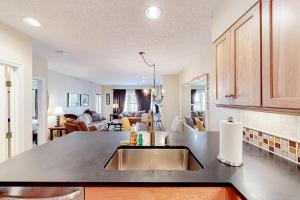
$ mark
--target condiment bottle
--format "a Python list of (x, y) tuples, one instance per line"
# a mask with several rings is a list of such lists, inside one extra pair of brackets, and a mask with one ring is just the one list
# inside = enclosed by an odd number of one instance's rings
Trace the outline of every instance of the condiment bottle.
[(134, 129), (134, 127), (131, 128), (130, 139), (130, 145), (135, 146), (137, 143), (137, 134)]

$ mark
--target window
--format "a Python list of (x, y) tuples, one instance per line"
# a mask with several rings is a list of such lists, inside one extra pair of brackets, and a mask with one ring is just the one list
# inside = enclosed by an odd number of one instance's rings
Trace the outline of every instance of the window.
[(126, 94), (125, 103), (124, 111), (130, 112), (134, 112), (137, 111), (137, 101), (136, 97), (135, 90), (126, 90)]
[(97, 113), (101, 113), (102, 111), (102, 95), (100, 94), (96, 94), (96, 111)]
[(193, 111), (205, 111), (205, 91), (201, 90), (196, 90), (196, 93), (194, 97), (194, 104)]

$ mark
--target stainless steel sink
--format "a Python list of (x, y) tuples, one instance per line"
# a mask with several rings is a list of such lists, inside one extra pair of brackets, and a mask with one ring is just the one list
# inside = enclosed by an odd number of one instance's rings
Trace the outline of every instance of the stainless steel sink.
[(148, 147), (119, 147), (112, 156), (105, 166), (105, 170), (118, 170), (122, 171), (129, 170), (182, 170), (182, 171), (186, 170), (193, 171), (204, 169), (201, 164), (187, 147)]

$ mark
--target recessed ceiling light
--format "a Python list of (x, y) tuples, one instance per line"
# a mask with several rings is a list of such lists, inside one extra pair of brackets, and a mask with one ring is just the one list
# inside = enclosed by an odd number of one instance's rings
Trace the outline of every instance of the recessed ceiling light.
[(32, 18), (28, 17), (22, 17), (22, 21), (26, 24), (34, 27), (41, 27), (41, 23), (38, 21)]
[(145, 12), (146, 16), (151, 19), (156, 19), (160, 17), (160, 10), (159, 8), (155, 6), (150, 6), (152, 7), (148, 7)]
[(63, 56), (67, 56), (69, 54), (67, 52), (59, 50), (55, 51), (58, 55)]

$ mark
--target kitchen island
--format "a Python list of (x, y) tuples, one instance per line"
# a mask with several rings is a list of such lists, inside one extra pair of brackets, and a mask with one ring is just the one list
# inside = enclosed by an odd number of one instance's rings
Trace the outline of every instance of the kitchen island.
[[(121, 141), (130, 139), (128, 133), (120, 132), (76, 132), (25, 152), (1, 164), (0, 165), (0, 186), (82, 186), (86, 187), (107, 186), (183, 186), (192, 187), (232, 187), (242, 198), (253, 199), (300, 199), (300, 169), (297, 164), (293, 163), (247, 143), (243, 144), (243, 159), (244, 165), (241, 167), (230, 167), (220, 163), (217, 159), (219, 140), (219, 134), (216, 132), (200, 133), (173, 133), (169, 134), (170, 146), (187, 146), (204, 168), (204, 169), (196, 171), (130, 171), (104, 170), (105, 165), (119, 146)], [(158, 145), (161, 138), (159, 132), (157, 135)]]

